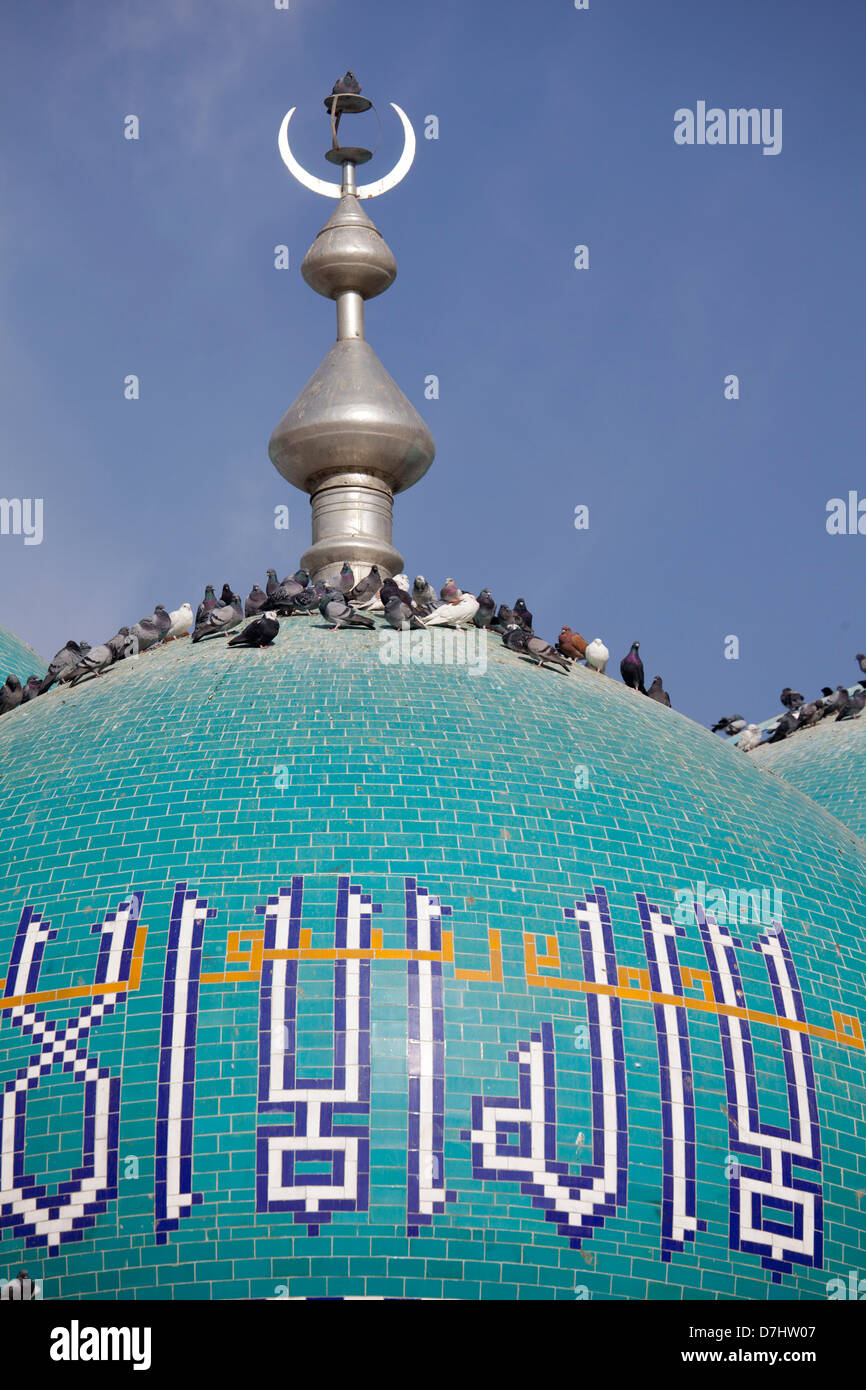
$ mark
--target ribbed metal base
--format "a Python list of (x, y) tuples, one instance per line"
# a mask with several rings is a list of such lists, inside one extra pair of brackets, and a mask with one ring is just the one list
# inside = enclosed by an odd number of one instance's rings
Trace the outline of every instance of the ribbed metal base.
[(404, 559), (391, 543), (393, 495), (387, 484), (375, 475), (358, 472), (341, 474), (322, 479), (311, 497), (313, 544), (302, 556), (301, 563), (314, 579), (333, 579), (338, 575), (344, 560), (350, 564), (357, 579), (367, 574), (375, 563), (384, 577), (401, 572)]

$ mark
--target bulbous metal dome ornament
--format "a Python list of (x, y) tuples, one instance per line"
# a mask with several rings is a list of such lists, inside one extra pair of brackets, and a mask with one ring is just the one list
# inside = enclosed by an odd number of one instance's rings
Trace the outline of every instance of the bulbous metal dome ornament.
[(269, 446), (271, 461), (284, 478), (311, 495), (313, 542), (300, 561), (315, 579), (334, 579), (345, 559), (361, 577), (376, 563), (384, 576), (403, 569), (403, 559), (391, 543), (393, 495), (419, 481), (431, 464), (436, 448), (425, 423), (383, 366), (364, 337), (364, 302), (384, 292), (394, 281), (398, 269), (392, 252), (358, 200), (386, 193), (404, 177), (415, 155), (415, 135), (407, 116), (392, 102), (404, 128), (404, 150), (398, 163), (385, 178), (358, 188), (355, 167), (368, 161), (372, 153), (362, 147), (336, 144), (340, 118), (371, 109), (372, 103), (357, 91), (325, 97), (334, 143), (325, 158), (343, 167), (340, 185), (314, 177), (295, 160), (288, 143), (288, 126), (296, 107), (286, 114), (277, 137), (281, 156), (294, 177), (310, 190), (340, 201), (308, 251), (301, 266), (305, 281), (318, 293), (337, 302), (337, 341), (274, 431)]

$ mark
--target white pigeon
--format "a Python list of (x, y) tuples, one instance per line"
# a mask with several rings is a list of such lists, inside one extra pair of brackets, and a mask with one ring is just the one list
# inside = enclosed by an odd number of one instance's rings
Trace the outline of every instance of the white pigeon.
[(470, 625), (479, 608), (478, 600), (473, 594), (461, 590), (459, 597), (455, 600), (445, 602), (432, 613), (424, 618), (424, 623), (426, 627), (441, 625)]
[(585, 661), (587, 666), (602, 674), (605, 673), (610, 654), (608, 650), (600, 638), (596, 638), (587, 645), (585, 653)]
[(760, 744), (761, 740), (761, 732), (758, 726), (754, 724), (749, 724), (745, 729), (741, 736), (737, 745), (739, 749), (745, 752), (749, 752)]
[(184, 603), (179, 609), (170, 612), (171, 625), (165, 637), (164, 641), (171, 641), (183, 635), (187, 635), (193, 626), (194, 616), (193, 611), (189, 603)]

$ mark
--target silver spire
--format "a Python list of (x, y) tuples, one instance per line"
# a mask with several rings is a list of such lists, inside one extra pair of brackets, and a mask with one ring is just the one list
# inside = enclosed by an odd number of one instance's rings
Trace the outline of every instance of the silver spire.
[[(395, 280), (397, 269), (393, 254), (358, 200), (354, 168), (371, 157), (367, 150), (335, 147), (326, 157), (343, 168), (338, 205), (310, 247), (301, 267), (305, 281), (318, 293), (337, 302), (337, 341), (272, 434), (268, 451), (276, 469), (291, 483), (311, 495), (313, 544), (300, 559), (313, 578), (334, 579), (345, 559), (360, 578), (376, 563), (384, 576), (401, 572), (404, 559), (392, 545), (393, 495), (415, 484), (428, 470), (435, 452), (434, 440), (421, 417), (387, 372), (364, 337), (364, 301), (384, 292)], [(343, 111), (366, 109), (366, 99), (356, 97)], [(281, 135), (288, 145), (285, 121)]]

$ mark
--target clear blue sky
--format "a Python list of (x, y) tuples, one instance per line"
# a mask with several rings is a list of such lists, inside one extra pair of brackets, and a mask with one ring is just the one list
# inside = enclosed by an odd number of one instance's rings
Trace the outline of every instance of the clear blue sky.
[[(243, 595), (271, 564), (283, 575), (309, 543), (309, 502), (280, 479), (267, 458), (268, 436), (334, 340), (334, 307), (305, 287), (299, 262), (332, 206), (293, 182), (275, 150), (279, 120), (295, 104), (295, 147), (309, 169), (330, 177), (322, 97), (349, 65), (383, 114), (382, 148), (366, 175), (378, 178), (398, 155), (400, 130), (387, 102), (403, 105), (421, 137), (426, 114), (439, 116), (440, 140), (420, 140), (415, 166), (399, 189), (367, 206), (399, 260), (396, 286), (367, 308), (367, 334), (382, 360), (431, 425), (438, 455), (426, 479), (395, 503), (395, 539), (411, 572), (529, 601), (540, 633), (553, 639), (563, 621), (610, 646), (613, 666), (638, 637), (649, 677), (660, 672), (677, 708), (705, 723), (734, 710), (757, 720), (773, 713), (783, 684), (805, 692), (857, 677), (853, 653), (866, 647), (865, 536), (828, 536), (826, 500), (866, 486), (864, 455), (864, 169), (866, 10), (859, 0), (730, 0), (724, 5), (597, 0), (578, 13), (570, 0), (292, 1), (288, 13), (263, 0), (81, 0), (60, 5), (4, 5), (0, 24), (0, 496), (44, 498), (43, 545), (0, 535), (0, 621), (48, 656), (70, 635), (98, 642), (161, 602), (172, 608), (227, 580)], [(675, 109), (707, 105), (783, 108), (783, 152), (768, 158), (756, 147), (677, 147), (673, 139)], [(273, 530), (273, 507), (290, 503), (291, 533)], [(590, 506), (590, 531), (573, 530), (574, 505)], [(290, 246), (291, 270), (273, 269), (275, 244)], [(740, 376), (740, 401), (723, 399), (725, 374)], [(590, 270), (573, 269), (575, 244), (590, 245)], [(141, 400), (123, 400), (126, 374), (140, 376)], [(723, 660), (723, 639), (740, 636), (740, 661)], [(140, 117), (140, 141), (123, 139), (124, 116)], [(426, 374), (440, 376), (440, 400), (424, 400)]]

